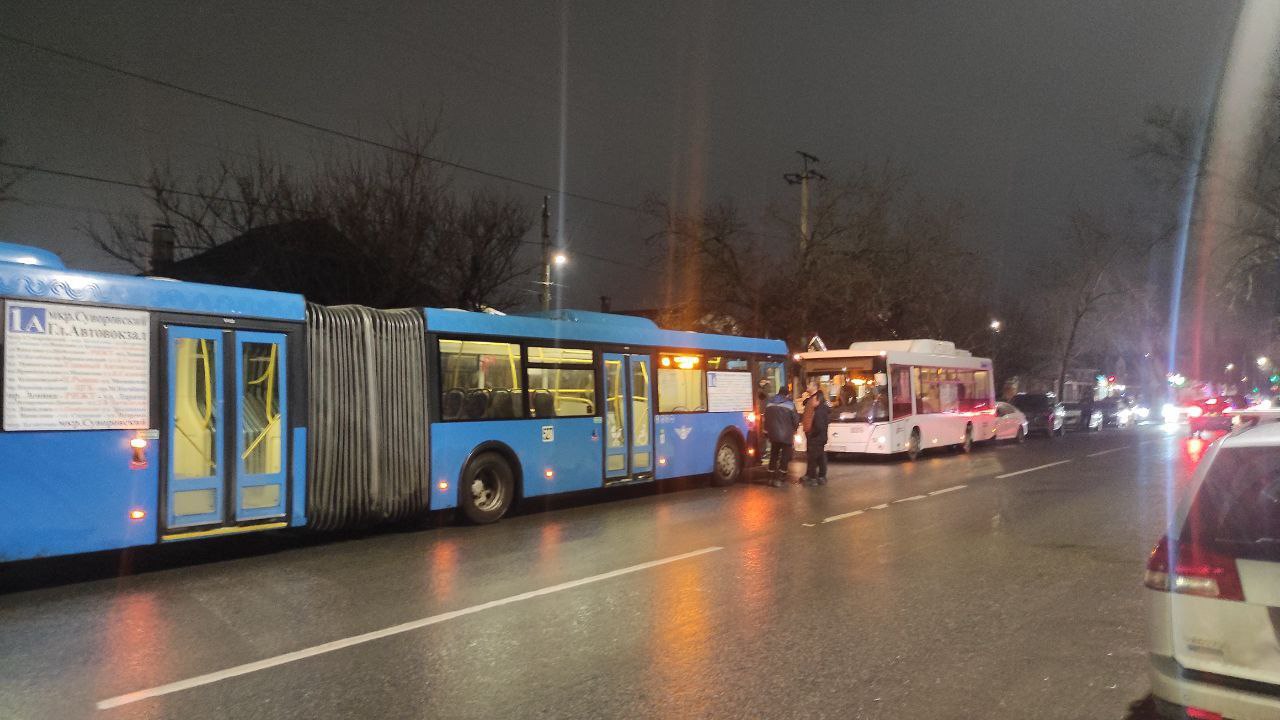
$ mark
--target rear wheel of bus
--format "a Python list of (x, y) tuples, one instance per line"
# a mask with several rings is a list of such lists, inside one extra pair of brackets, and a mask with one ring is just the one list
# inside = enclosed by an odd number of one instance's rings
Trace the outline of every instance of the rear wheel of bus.
[(494, 452), (484, 452), (472, 459), (464, 473), (459, 488), (459, 507), (470, 522), (478, 524), (492, 523), (503, 517), (510, 507), (514, 496), (514, 472), (505, 458)]

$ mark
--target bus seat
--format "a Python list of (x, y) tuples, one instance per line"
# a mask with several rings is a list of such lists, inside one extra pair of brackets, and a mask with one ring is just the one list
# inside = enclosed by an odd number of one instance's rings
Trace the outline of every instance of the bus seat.
[(495, 389), (489, 399), (489, 417), (493, 418), (504, 419), (515, 417), (513, 402), (513, 395), (510, 390), (502, 389)]
[(446, 419), (456, 419), (461, 416), (465, 395), (462, 389), (458, 388), (453, 388), (445, 393), (442, 400), (442, 416)]
[(552, 393), (548, 390), (536, 390), (533, 395), (533, 409), (536, 417), (545, 418), (556, 417), (554, 397)]
[(478, 419), (484, 417), (489, 403), (488, 390), (472, 390), (467, 393), (463, 407), (465, 419)]

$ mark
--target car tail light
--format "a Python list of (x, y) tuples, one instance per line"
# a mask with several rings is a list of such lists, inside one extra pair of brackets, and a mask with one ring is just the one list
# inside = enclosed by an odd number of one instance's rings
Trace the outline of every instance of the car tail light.
[(1245, 597), (1234, 557), (1191, 543), (1180, 543), (1174, 546), (1171, 559), (1170, 544), (1166, 535), (1159, 542), (1154, 549), (1148, 562), (1143, 585), (1155, 590), (1228, 600), (1243, 601)]
[(1224, 716), (1219, 713), (1195, 707), (1187, 707), (1185, 711), (1186, 717), (1195, 720), (1223, 720)]

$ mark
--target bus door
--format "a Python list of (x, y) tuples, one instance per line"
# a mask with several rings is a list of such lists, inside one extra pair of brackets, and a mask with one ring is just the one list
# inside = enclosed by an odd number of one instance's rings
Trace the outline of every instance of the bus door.
[(273, 528), (285, 525), (288, 479), (286, 339), (284, 334), (174, 326), (166, 326), (166, 427), (162, 434), (165, 448), (163, 540), (212, 534)]
[(603, 353), (605, 400), (604, 425), (605, 483), (648, 478), (653, 475), (653, 418), (651, 357), (648, 355)]
[(778, 393), (784, 391), (786, 386), (785, 362), (780, 361), (758, 361), (756, 365), (756, 387), (755, 396), (757, 421), (751, 429), (752, 436), (748, 441), (755, 446), (758, 458), (765, 459), (768, 451), (766, 434), (759, 430), (764, 427), (764, 418), (765, 408), (769, 400)]

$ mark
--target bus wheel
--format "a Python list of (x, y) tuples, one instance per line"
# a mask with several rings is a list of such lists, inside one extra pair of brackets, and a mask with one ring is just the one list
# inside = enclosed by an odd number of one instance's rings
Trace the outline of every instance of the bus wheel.
[(463, 474), (459, 489), (459, 507), (469, 521), (476, 524), (485, 524), (495, 522), (505, 515), (511, 504), (514, 494), (514, 481), (512, 468), (500, 454), (487, 452), (479, 455), (472, 460)]
[(713, 485), (720, 486), (727, 486), (736, 483), (742, 471), (742, 455), (737, 442), (730, 436), (722, 437), (716, 448), (712, 480)]
[(964, 438), (958, 449), (960, 453), (969, 453), (972, 451), (973, 443), (973, 429), (972, 425), (967, 425), (966, 428)]
[(913, 428), (910, 436), (906, 453), (909, 461), (914, 461), (920, 456), (922, 448), (919, 428)]

